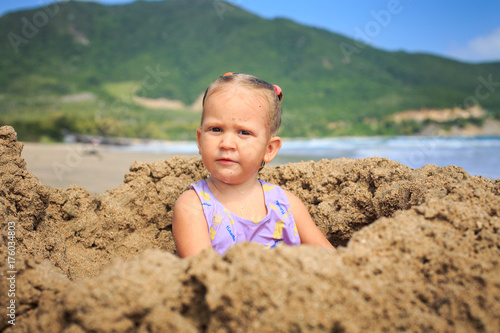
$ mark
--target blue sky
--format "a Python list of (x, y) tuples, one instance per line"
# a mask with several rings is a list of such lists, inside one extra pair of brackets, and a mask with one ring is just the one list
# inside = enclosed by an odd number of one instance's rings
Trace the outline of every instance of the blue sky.
[[(230, 0), (228, 1), (264, 18), (284, 17), (305, 25), (317, 27), (367, 42), (375, 47), (392, 51), (401, 50), (409, 52), (429, 53), (469, 62), (500, 61), (500, 0), (494, 0), (317, 0), (297, 1), (273, 0)], [(64, 0), (9, 0), (0, 2), (0, 16), (10, 11), (28, 8), (34, 8)], [(132, 2), (125, 0), (102, 0), (97, 2), (108, 4), (114, 4)]]

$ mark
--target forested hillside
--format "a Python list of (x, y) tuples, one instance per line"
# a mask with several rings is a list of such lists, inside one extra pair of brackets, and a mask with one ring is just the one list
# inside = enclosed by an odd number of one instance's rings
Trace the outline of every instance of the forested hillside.
[[(328, 31), (304, 26), (285, 19), (266, 20), (225, 2), (203, 0), (139, 2), (127, 5), (107, 6), (89, 2), (54, 2), (48, 6), (32, 10), (10, 13), (0, 18), (0, 123), (15, 126), (21, 140), (60, 140), (65, 132), (93, 135), (175, 139), (192, 139), (200, 117), (194, 104), (208, 84), (227, 71), (250, 73), (281, 86), (284, 92), (282, 136), (316, 136), (394, 134), (411, 134), (419, 128), (410, 123), (397, 124), (388, 117), (393, 113), (411, 109), (464, 107), (479, 103), (489, 117), (500, 117), (500, 63), (470, 64), (425, 54), (392, 53), (377, 49)], [(136, 97), (152, 99), (164, 98), (176, 102), (153, 108)]]

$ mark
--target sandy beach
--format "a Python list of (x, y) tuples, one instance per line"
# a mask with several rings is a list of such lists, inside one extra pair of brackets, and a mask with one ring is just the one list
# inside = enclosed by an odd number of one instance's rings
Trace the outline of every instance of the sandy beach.
[[(40, 179), (43, 183), (54, 187), (65, 188), (73, 184), (84, 188), (89, 191), (101, 194), (122, 184), (125, 175), (129, 170), (130, 165), (135, 161), (152, 162), (159, 160), (164, 160), (173, 156), (172, 154), (160, 153), (121, 151), (113, 147), (99, 146), (94, 146), (87, 144), (53, 144), (25, 143), (22, 155), (27, 163), (27, 169)], [(188, 154), (184, 156), (196, 156)]]
[[(193, 257), (181, 259), (176, 255), (171, 226), (175, 200), (191, 183), (208, 176), (198, 157), (173, 157), (81, 152), (81, 159), (70, 160), (66, 147), (22, 145), (12, 127), (0, 127), (0, 254), (0, 303), (3, 309), (0, 331), (5, 332), (282, 332), (389, 332), (400, 331), (423, 332), (497, 332), (500, 325), (500, 181), (471, 176), (460, 167), (427, 165), (417, 170), (386, 158), (336, 159), (265, 166), (260, 178), (291, 191), (303, 201), (319, 228), (336, 249), (322, 249), (304, 245), (271, 249), (248, 243), (237, 244), (222, 257), (210, 248)], [(33, 164), (45, 165), (65, 163), (69, 169), (62, 181), (72, 182), (69, 176), (101, 182), (122, 179), (118, 187), (110, 183), (93, 192), (76, 185), (58, 188), (46, 184), (37, 175), (55, 178), (50, 168), (37, 169)], [(106, 171), (93, 176), (96, 165), (103, 166)], [(36, 152), (28, 157), (31, 147)]]

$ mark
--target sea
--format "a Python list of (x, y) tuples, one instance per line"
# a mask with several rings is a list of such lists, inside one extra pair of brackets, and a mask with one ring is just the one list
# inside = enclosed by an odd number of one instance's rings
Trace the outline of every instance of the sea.
[[(384, 157), (397, 161), (414, 169), (418, 169), (427, 164), (432, 164), (440, 167), (452, 165), (461, 167), (471, 175), (479, 175), (494, 180), (500, 178), (500, 137), (429, 137), (400, 136), (396, 137), (355, 137), (304, 139), (283, 139), (282, 147), (272, 165), (303, 161), (341, 158), (341, 157), (357, 159), (369, 157)], [(145, 144), (139, 144), (122, 148), (127, 150), (176, 154), (194, 154), (198, 152), (195, 142), (157, 142)]]

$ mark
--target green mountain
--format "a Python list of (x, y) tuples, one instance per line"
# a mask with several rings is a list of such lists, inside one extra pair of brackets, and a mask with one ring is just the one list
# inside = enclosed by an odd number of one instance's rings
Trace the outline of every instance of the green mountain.
[[(410, 109), (463, 107), (467, 104), (479, 104), (493, 117), (500, 118), (500, 63), (470, 64), (430, 55), (383, 51), (331, 32), (301, 25), (286, 19), (267, 20), (224, 2), (208, 0), (169, 0), (150, 2), (139, 1), (128, 5), (108, 6), (87, 2), (54, 2), (47, 7), (5, 14), (0, 20), (0, 124), (13, 124), (22, 140), (61, 139), (61, 130), (91, 135), (142, 137), (180, 139), (193, 138), (200, 114), (190, 108), (211, 81), (228, 71), (250, 73), (281, 86), (284, 92), (282, 136), (313, 136), (366, 134), (395, 134), (410, 133), (418, 129), (409, 124), (402, 126), (390, 121), (388, 116), (396, 112)], [(135, 97), (164, 98), (177, 101), (173, 107), (161, 109), (148, 108)], [(370, 125), (365, 119), (377, 119), (377, 126)]]

